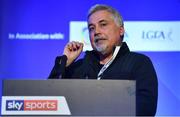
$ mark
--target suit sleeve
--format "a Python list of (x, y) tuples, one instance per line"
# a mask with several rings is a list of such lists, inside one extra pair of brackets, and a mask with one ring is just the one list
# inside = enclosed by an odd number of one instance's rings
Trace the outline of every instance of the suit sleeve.
[(67, 57), (66, 55), (62, 55), (64, 56), (60, 56), (56, 57), (55, 64), (52, 70), (51, 71), (50, 75), (49, 75), (48, 79), (60, 79), (62, 76), (64, 74), (66, 65)]
[(134, 75), (136, 78), (137, 91), (136, 100), (136, 112), (138, 116), (154, 116), (156, 112), (157, 107), (158, 89), (158, 85), (157, 76), (155, 70), (151, 61), (148, 57), (144, 56), (146, 57), (142, 57), (137, 63), (138, 63), (136, 71), (134, 74)]

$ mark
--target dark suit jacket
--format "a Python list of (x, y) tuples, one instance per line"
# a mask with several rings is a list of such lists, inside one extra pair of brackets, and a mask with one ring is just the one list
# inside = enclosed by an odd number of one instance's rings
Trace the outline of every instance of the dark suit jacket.
[[(154, 69), (153, 65), (150, 59), (146, 56), (141, 54), (135, 53), (130, 51), (126, 43), (124, 41), (123, 43), (118, 53), (118, 54), (113, 62), (105, 71), (102, 75), (101, 79), (119, 79), (132, 80), (136, 80), (136, 115), (143, 115), (154, 116), (156, 112), (157, 105), (158, 89), (158, 83), (156, 73)], [(49, 77), (49, 79), (65, 78), (84, 79), (96, 79), (99, 72), (101, 68), (101, 66), (99, 63), (99, 58), (96, 52), (94, 51), (88, 51), (83, 59), (78, 60), (66, 68), (65, 65), (67, 58), (65, 55), (56, 58), (55, 65), (53, 68)]]

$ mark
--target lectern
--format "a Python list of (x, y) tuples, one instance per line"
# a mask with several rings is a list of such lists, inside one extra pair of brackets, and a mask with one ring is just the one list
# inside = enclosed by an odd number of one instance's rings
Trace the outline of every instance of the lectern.
[[(12, 113), (13, 112), (17, 113), (15, 115), (19, 115), (18, 112), (23, 112), (23, 115), (34, 115), (32, 116), (39, 115), (49, 115), (47, 116), (59, 115), (53, 110), (59, 108), (52, 104), (51, 105), (52, 100), (48, 100), (51, 102), (44, 101), (50, 98), (55, 99), (56, 97), (60, 97), (65, 100), (70, 113), (64, 116), (134, 116), (136, 112), (136, 95), (135, 91), (136, 87), (136, 82), (132, 80), (84, 80), (80, 79), (64, 80), (57, 80), (53, 79), (51, 80), (3, 80), (3, 97), (11, 97), (2, 103), (3, 105), (2, 111), (6, 111), (4, 115), (13, 115)], [(45, 107), (42, 109), (52, 109), (49, 111), (53, 113), (46, 114), (41, 111), (40, 107)], [(29, 105), (34, 106), (34, 110), (32, 109), (28, 109)], [(30, 114), (26, 114), (26, 112), (33, 112)], [(31, 99), (36, 99), (33, 101), (29, 99)], [(60, 110), (64, 108), (63, 105)], [(44, 100), (38, 100), (42, 98)], [(33, 102), (32, 104), (28, 102)], [(44, 104), (40, 104), (43, 102)], [(7, 113), (10, 112), (10, 114)], [(60, 105), (61, 107), (61, 102)], [(45, 111), (47, 110), (42, 110)]]

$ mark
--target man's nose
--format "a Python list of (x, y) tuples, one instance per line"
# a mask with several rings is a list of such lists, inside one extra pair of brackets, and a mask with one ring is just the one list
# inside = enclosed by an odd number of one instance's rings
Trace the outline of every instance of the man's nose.
[(95, 36), (99, 35), (101, 32), (99, 28), (97, 27), (96, 27), (94, 35)]

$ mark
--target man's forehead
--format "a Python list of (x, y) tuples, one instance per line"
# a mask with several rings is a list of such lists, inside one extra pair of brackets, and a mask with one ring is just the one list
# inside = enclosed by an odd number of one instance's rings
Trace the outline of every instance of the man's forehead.
[(95, 12), (90, 16), (89, 16), (88, 20), (88, 24), (95, 23), (99, 23), (99, 22), (112, 20), (112, 14), (105, 10), (102, 10)]

